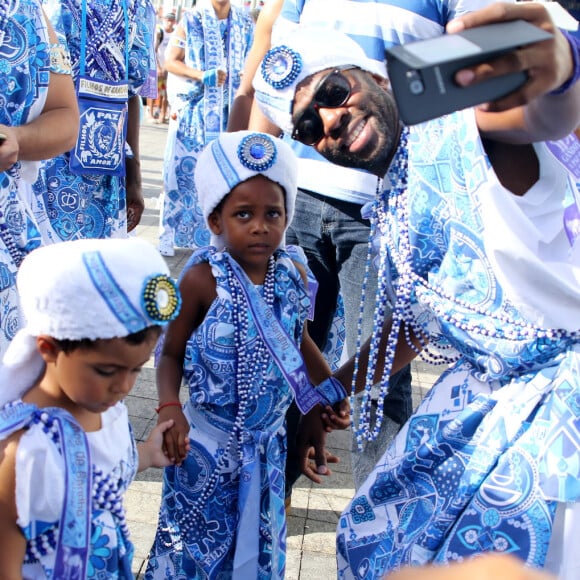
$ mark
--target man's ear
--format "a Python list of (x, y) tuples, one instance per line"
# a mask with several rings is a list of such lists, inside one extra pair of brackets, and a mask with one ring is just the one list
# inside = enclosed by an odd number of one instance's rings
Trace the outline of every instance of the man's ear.
[(374, 73), (370, 73), (373, 78), (380, 87), (385, 90), (389, 90), (390, 88), (390, 82), (385, 78), (380, 75)]
[(220, 235), (222, 232), (221, 216), (218, 212), (214, 211), (209, 215), (208, 219), (208, 223), (209, 227), (213, 234)]
[(46, 335), (41, 335), (36, 338), (36, 343), (37, 349), (39, 353), (43, 359), (45, 363), (49, 363), (55, 361), (61, 349), (54, 338)]

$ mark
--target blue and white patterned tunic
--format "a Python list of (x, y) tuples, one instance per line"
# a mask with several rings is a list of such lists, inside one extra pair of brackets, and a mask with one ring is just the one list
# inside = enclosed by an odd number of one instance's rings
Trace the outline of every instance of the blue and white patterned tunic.
[(185, 64), (197, 70), (205, 71), (219, 66), (227, 71), (227, 78), (223, 87), (208, 87), (200, 82), (173, 75), (171, 81), (173, 88), (168, 87), (172, 116), (169, 124), (164, 162), (164, 196), (160, 240), (160, 246), (195, 248), (208, 246), (210, 239), (209, 232), (198, 203), (193, 177), (198, 156), (207, 144), (226, 128), (230, 108), (240, 83), (240, 77), (253, 37), (253, 22), (247, 11), (232, 6), (227, 20), (218, 20), (211, 5), (204, 8), (199, 6), (184, 14), (181, 23), (185, 31)]
[[(50, 219), (50, 226), (43, 229), (43, 233), (53, 241), (93, 238), (121, 237), (126, 235), (126, 207), (125, 178), (121, 176), (95, 175), (74, 175), (69, 168), (70, 156), (68, 152), (53, 159), (43, 162), (38, 181), (35, 185), (36, 194), (43, 197)], [(123, 81), (126, 77), (125, 57), (126, 53), (126, 31), (123, 6), (127, 7), (129, 26), (128, 36), (129, 46), (129, 98), (139, 93), (154, 65), (151, 48), (154, 32), (151, 28), (150, 8), (148, 0), (108, 0), (102, 1), (87, 0), (87, 30), (88, 46), (87, 55), (94, 53), (96, 57), (87, 57), (85, 74), (96, 79), (108, 81)], [(82, 23), (81, 12), (82, 0), (45, 0), (44, 7), (60, 39), (70, 50), (75, 84), (78, 88), (80, 68), (81, 34)]]
[[(39, 4), (36, 0), (13, 0), (5, 3), (0, 9), (0, 85), (0, 123), (9, 126), (24, 125), (39, 116), (45, 104), (50, 75), (49, 68), (50, 63), (48, 31)], [(17, 162), (11, 169), (0, 174), (0, 354), (4, 353), (8, 345), (22, 324), (15, 278), (18, 266), (26, 254), (41, 245), (41, 236), (34, 213), (31, 183), (35, 180), (36, 169), (31, 163)]]
[(490, 550), (514, 554), (531, 566), (544, 567), (566, 579), (579, 578), (580, 562), (575, 552), (580, 488), (579, 433), (580, 327), (580, 246), (566, 235), (563, 220), (564, 208), (579, 201), (573, 182), (543, 144), (534, 145), (540, 164), (540, 178), (523, 197), (514, 196), (500, 184), (484, 151), (472, 109), (410, 128), (408, 192), (387, 198), (388, 207), (381, 227), (391, 253), (393, 279), (409, 283), (406, 290), (398, 284), (399, 304), (411, 304), (417, 325), (427, 333), (432, 345), (456, 350), (458, 359), (439, 379), (341, 516), (336, 534), (339, 578), (377, 578), (404, 565), (418, 565), (429, 562), (446, 563)]
[[(188, 342), (184, 367), (184, 381), (189, 389), (189, 400), (184, 409), (190, 423), (190, 452), (181, 467), (166, 467), (159, 524), (146, 575), (147, 580), (158, 579), (221, 578), (232, 577), (262, 579), (283, 579), (285, 566), (286, 528), (284, 501), (284, 471), (286, 451), (284, 419), (294, 393), (267, 352), (265, 368), (259, 361), (259, 338), (251, 310), (247, 309), (248, 325), (241, 339), (255, 355), (249, 362), (239, 360), (234, 331), (235, 320), (225, 254), (204, 249), (194, 254), (183, 271), (197, 263), (209, 261), (216, 281), (217, 296), (201, 324)], [(310, 303), (300, 274), (287, 253), (279, 250), (276, 257), (273, 311), (288, 334), (299, 345)], [(249, 383), (249, 392), (243, 395), (236, 370), (245, 363), (258, 373)], [(243, 398), (249, 403), (241, 420), (241, 436), (233, 436)]]

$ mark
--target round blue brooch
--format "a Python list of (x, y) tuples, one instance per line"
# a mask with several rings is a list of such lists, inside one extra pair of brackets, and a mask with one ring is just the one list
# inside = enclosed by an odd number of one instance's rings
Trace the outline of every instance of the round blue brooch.
[(301, 56), (294, 50), (287, 46), (283, 45), (274, 48), (268, 51), (263, 59), (261, 66), (261, 72), (266, 82), (276, 89), (283, 89), (291, 85), (302, 71), (303, 65)]
[(245, 167), (253, 171), (260, 172), (267, 170), (275, 163), (277, 155), (277, 150), (274, 141), (270, 136), (263, 134), (252, 134), (244, 137), (238, 147), (237, 153), (240, 163)]
[(181, 297), (176, 284), (171, 278), (163, 274), (151, 276), (145, 281), (142, 296), (142, 304), (150, 319), (156, 322), (166, 322), (174, 319), (179, 312), (181, 305)]

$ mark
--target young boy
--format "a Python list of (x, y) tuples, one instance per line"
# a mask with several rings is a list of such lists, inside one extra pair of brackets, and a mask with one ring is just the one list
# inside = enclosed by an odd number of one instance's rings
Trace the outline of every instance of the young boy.
[(0, 376), (0, 558), (3, 579), (23, 578), (131, 578), (132, 547), (128, 535), (122, 499), (136, 472), (151, 466), (166, 466), (171, 462), (161, 450), (163, 432), (174, 424), (169, 420), (158, 425), (147, 441), (136, 448), (122, 399), (129, 393), (143, 365), (148, 361), (162, 326), (178, 314), (181, 298), (161, 256), (150, 244), (136, 238), (64, 242), (35, 250), (23, 262), (16, 280), (27, 325), (15, 337), (4, 358)]

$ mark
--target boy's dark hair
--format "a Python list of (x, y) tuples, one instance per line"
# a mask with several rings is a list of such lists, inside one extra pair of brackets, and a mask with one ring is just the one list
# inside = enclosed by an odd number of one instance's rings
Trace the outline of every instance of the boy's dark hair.
[[(134, 346), (139, 345), (146, 341), (152, 334), (156, 334), (158, 338), (161, 333), (161, 327), (158, 325), (152, 325), (134, 333), (127, 335), (121, 339)], [(96, 341), (91, 339), (70, 340), (66, 339), (58, 340), (55, 339), (58, 345), (65, 354), (69, 354), (78, 349), (90, 350)]]

